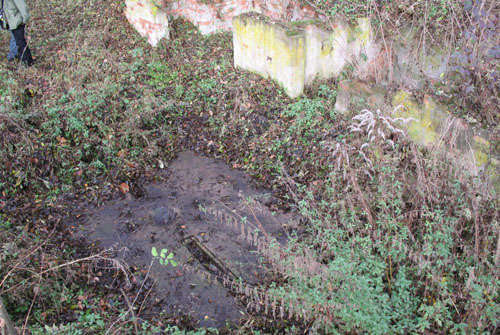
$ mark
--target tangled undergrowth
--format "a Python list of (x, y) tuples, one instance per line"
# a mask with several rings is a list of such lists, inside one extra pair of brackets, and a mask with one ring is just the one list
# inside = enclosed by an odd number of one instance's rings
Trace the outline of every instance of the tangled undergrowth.
[[(147, 293), (152, 284), (141, 269), (130, 269), (115, 260), (113, 252), (100, 253), (97, 247), (77, 243), (68, 237), (63, 223), (66, 218), (79, 215), (84, 203), (101, 203), (120, 194), (123, 183), (134, 197), (143, 195), (143, 184), (156, 180), (155, 171), (170, 161), (181, 148), (225, 159), (232, 167), (243, 169), (281, 198), (280, 208), (297, 210), (304, 219), (287, 246), (272, 245), (265, 254), (274, 274), (274, 284), (263, 287), (264, 296), (247, 295), (257, 313), (228, 331), (253, 334), (278, 331), (292, 334), (305, 331), (350, 334), (394, 334), (417, 333), (495, 334), (500, 316), (498, 198), (481, 184), (480, 177), (472, 178), (430, 151), (415, 147), (399, 130), (403, 129), (386, 115), (369, 112), (378, 123), (375, 138), (361, 124), (369, 115), (365, 112), (356, 121), (335, 111), (336, 81), (314, 84), (301, 99), (290, 101), (276, 84), (233, 68), (231, 35), (226, 33), (201, 37), (193, 26), (179, 20), (172, 22), (171, 41), (162, 41), (157, 49), (152, 49), (131, 29), (123, 16), (121, 1), (32, 1), (33, 24), (28, 27), (32, 49), (39, 58), (37, 65), (25, 71), (14, 64), (0, 64), (0, 167), (0, 293), (17, 326), (36, 334), (171, 333), (198, 332), (187, 319), (163, 315)], [(143, 306), (136, 315), (129, 303), (137, 300)], [(412, 4), (401, 2), (401, 11), (407, 13)], [(285, 319), (277, 327), (274, 319)], [(1, 44), (8, 46), (6, 34)]]
[[(431, 84), (431, 88), (443, 98), (447, 98), (454, 107), (454, 112), (462, 117), (467, 118), (469, 122), (493, 125), (493, 129), (499, 130), (500, 100), (500, 2), (496, 0), (425, 0), (421, 1), (405, 0), (302, 0), (303, 4), (312, 6), (322, 18), (334, 18), (342, 16), (351, 21), (359, 17), (370, 17), (376, 34), (385, 43), (391, 43), (389, 38), (405, 40), (404, 31), (413, 31), (415, 43), (412, 52), (415, 56), (415, 63), (433, 55), (433, 47), (449, 59), (453, 71)], [(389, 66), (393, 66), (394, 59), (389, 48), (386, 44), (386, 52), (391, 55), (385, 61)]]
[(311, 333), (342, 334), (402, 334), (413, 333), (492, 334), (496, 332), (500, 315), (498, 269), (500, 263), (498, 198), (476, 179), (421, 149), (407, 139), (390, 117), (381, 115), (362, 126), (370, 111), (364, 111), (353, 118), (354, 123), (350, 127), (352, 135), (345, 138), (322, 135), (322, 145), (314, 151), (312, 160), (324, 168), (326, 177), (298, 184), (294, 168), (283, 163), (282, 171), (287, 191), (303, 221), (298, 233), (290, 238), (287, 245), (282, 245), (263, 232), (255, 233), (255, 227), (234, 217), (232, 213), (213, 210), (213, 214), (227, 221), (229, 226), (242, 234), (242, 238), (253, 244), (281, 281), (260, 288), (236, 286), (236, 291), (248, 297), (250, 307), (269, 316), (304, 322)]

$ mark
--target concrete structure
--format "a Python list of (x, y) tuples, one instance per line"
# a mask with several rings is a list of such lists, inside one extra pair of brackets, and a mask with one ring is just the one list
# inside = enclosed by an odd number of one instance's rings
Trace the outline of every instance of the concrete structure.
[(374, 41), (371, 27), (367, 19), (359, 19), (355, 27), (339, 22), (332, 30), (320, 27), (318, 23), (287, 24), (273, 21), (264, 16), (253, 13), (246, 13), (233, 18), (234, 66), (277, 80), (289, 96), (293, 98), (302, 94), (304, 86), (310, 84), (317, 79), (323, 80), (338, 76), (349, 64), (359, 77), (368, 75), (369, 65), (378, 54), (380, 48)]
[(428, 147), (433, 147), (438, 149), (459, 165), (467, 169), (474, 175), (485, 172), (500, 192), (500, 158), (497, 153), (492, 152), (489, 132), (478, 127), (474, 128), (465, 121), (450, 114), (445, 107), (439, 104), (429, 96), (424, 97), (423, 103), (418, 103), (407, 91), (400, 91), (393, 97), (392, 106), (402, 105), (404, 108), (399, 109), (395, 114), (396, 117), (413, 118), (417, 121), (407, 124), (408, 134), (416, 143)]
[(172, 0), (162, 0), (162, 6), (168, 14), (177, 17), (183, 17), (197, 26), (202, 34), (207, 34), (219, 31), (231, 31), (233, 17), (246, 12), (255, 12), (260, 13), (274, 20), (291, 21), (315, 17), (315, 13), (312, 9), (306, 6), (299, 4), (299, 1), (289, 0)]
[[(411, 118), (415, 120), (404, 124), (410, 138), (416, 143), (435, 151), (453, 162), (455, 166), (468, 171), (473, 175), (483, 174), (500, 194), (500, 157), (494, 148), (494, 143), (495, 137), (487, 131), (478, 126), (475, 127), (448, 112), (446, 106), (440, 104), (429, 96), (425, 96), (422, 102), (418, 102), (413, 95), (406, 91), (401, 90), (388, 96), (388, 91), (378, 85), (369, 85), (359, 81), (346, 80), (339, 82), (337, 89), (337, 98), (335, 109), (342, 113), (347, 113), (353, 116), (365, 108), (374, 112), (380, 109), (386, 116), (392, 113), (392, 117)], [(403, 107), (396, 109), (399, 105)]]
[(198, 27), (202, 34), (235, 30), (234, 44), (235, 54), (235, 65), (273, 79), (279, 83), (292, 98), (301, 95), (304, 85), (310, 85), (315, 79), (324, 80), (338, 76), (343, 71), (353, 71), (356, 77), (364, 79), (372, 79), (378, 82), (397, 82), (406, 87), (419, 89), (428, 79), (437, 80), (447, 71), (448, 59), (439, 48), (428, 47), (425, 56), (421, 49), (417, 56), (412, 53), (415, 29), (410, 28), (403, 30), (402, 34), (393, 41), (378, 42), (369, 20), (365, 18), (359, 18), (353, 26), (340, 19), (328, 23), (318, 20), (314, 10), (298, 0), (126, 0), (127, 8), (125, 12), (128, 19), (141, 35), (147, 37), (149, 43), (155, 46), (161, 38), (168, 37), (168, 17), (184, 17)]
[(303, 90), (305, 82), (306, 56), (306, 37), (302, 30), (292, 29), (284, 25), (275, 24), (266, 22), (263, 17), (255, 14), (246, 14), (233, 19), (234, 33), (233, 31), (234, 60), (235, 66), (247, 70), (254, 72), (266, 78), (270, 77), (278, 82), (284, 89), (289, 96), (295, 97), (301, 94)]

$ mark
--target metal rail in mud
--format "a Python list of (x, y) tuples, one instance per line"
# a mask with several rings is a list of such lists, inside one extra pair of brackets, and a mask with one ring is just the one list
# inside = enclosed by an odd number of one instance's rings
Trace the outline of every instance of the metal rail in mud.
[(241, 278), (235, 272), (225, 265), (222, 261), (218, 259), (216, 255), (201, 242), (198, 238), (193, 235), (190, 235), (182, 240), (182, 242), (195, 258), (212, 274), (217, 275), (214, 270), (213, 266), (214, 267), (223, 274), (229, 277), (234, 280)]

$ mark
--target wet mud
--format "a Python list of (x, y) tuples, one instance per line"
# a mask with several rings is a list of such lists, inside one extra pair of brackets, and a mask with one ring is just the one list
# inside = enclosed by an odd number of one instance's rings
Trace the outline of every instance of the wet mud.
[[(291, 215), (272, 211), (274, 200), (269, 194), (252, 186), (250, 179), (244, 173), (229, 168), (224, 162), (200, 156), (190, 152), (182, 152), (166, 169), (167, 182), (146, 186), (146, 196), (135, 199), (131, 197), (114, 200), (99, 207), (88, 211), (79, 226), (76, 236), (85, 238), (90, 243), (98, 243), (103, 248), (113, 247), (128, 264), (145, 269), (149, 268), (153, 258), (151, 252), (152, 246), (159, 250), (166, 249), (174, 254), (172, 258), (179, 266), (163, 265), (156, 259), (151, 267), (150, 276), (156, 280), (156, 298), (161, 300), (162, 308), (167, 315), (190, 317), (201, 326), (218, 327), (237, 322), (247, 311), (234, 294), (218, 280), (207, 280), (207, 273), (217, 276), (222, 274), (231, 278), (241, 278), (249, 284), (256, 284), (267, 274), (259, 263), (259, 257), (254, 246), (241, 237), (241, 233), (230, 226), (224, 218), (230, 216), (275, 237), (283, 244), (286, 240), (286, 227), (292, 220)], [(225, 213), (221, 217), (214, 213)]]

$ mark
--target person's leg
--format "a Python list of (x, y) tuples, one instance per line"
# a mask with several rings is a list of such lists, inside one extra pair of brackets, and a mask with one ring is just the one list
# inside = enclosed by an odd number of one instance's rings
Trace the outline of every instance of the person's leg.
[(27, 43), (24, 34), (24, 32), (25, 24), (21, 25), (17, 28), (11, 31), (13, 33), (18, 49), (18, 53), (17, 57), (21, 59), (21, 60), (25, 65), (29, 66), (33, 64), (33, 60), (30, 49), (27, 45)]
[(17, 55), (18, 54), (18, 50), (15, 38), (13, 33), (11, 32), (10, 44), (9, 51), (7, 55), (7, 59), (10, 61), (14, 59)]

